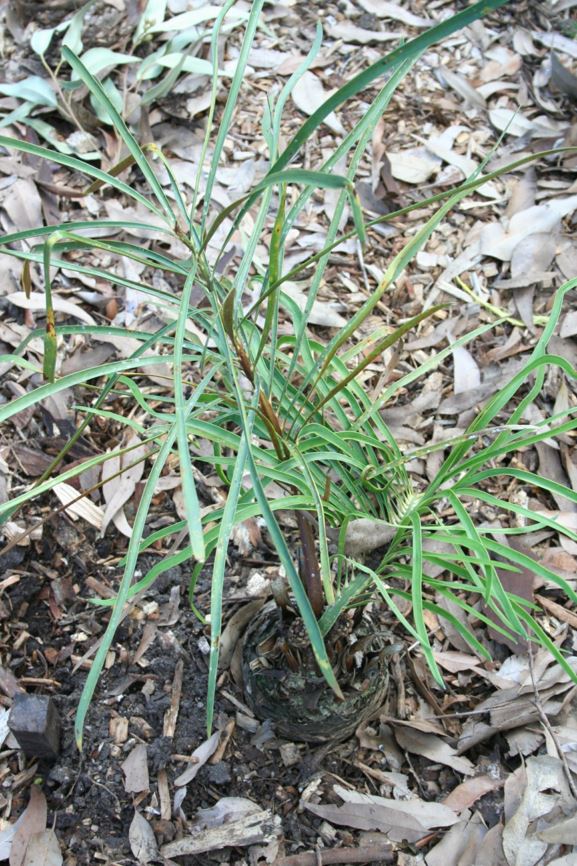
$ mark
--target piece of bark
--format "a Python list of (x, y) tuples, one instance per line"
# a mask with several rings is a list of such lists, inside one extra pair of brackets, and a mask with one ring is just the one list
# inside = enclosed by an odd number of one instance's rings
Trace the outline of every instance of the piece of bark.
[(207, 828), (198, 833), (164, 845), (161, 850), (162, 856), (166, 858), (186, 855), (197, 854), (229, 847), (243, 847), (267, 842), (274, 831), (274, 820), (270, 810), (260, 810), (246, 816), (239, 820), (227, 822), (219, 826)]

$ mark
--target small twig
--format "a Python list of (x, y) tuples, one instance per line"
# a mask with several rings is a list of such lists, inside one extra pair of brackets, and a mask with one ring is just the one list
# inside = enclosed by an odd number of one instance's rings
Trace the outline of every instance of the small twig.
[(534, 675), (532, 649), (529, 643), (528, 652), (529, 668), (534, 694), (534, 703), (542, 723), (550, 737), (554, 745), (564, 769), (569, 787), (574, 798), (577, 800), (577, 786), (576, 786), (564, 752), (544, 710)]
[(54, 84), (64, 109), (63, 114), (74, 123), (80, 132), (84, 132), (84, 129), (72, 107), (72, 98), (67, 99), (61, 86), (58, 75), (62, 61), (57, 66), (56, 72), (54, 72), (46, 61), (43, 54), (40, 58), (42, 64)]
[(338, 864), (369, 863), (373, 861), (381, 861), (387, 863), (392, 863), (395, 855), (389, 846), (374, 845), (357, 848), (338, 848), (326, 850), (318, 849), (314, 852), (307, 852), (282, 858), (276, 862), (275, 866), (329, 866), (329, 864)]
[(176, 664), (172, 686), (171, 695), (171, 704), (164, 716), (163, 731), (163, 735), (167, 737), (174, 737), (178, 715), (179, 713), (183, 679), (183, 666), (184, 664), (181, 658)]

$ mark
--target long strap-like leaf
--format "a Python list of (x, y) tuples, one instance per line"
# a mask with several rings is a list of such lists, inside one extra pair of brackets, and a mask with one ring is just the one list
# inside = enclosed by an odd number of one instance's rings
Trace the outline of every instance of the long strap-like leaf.
[(409, 42), (397, 48), (360, 73), (331, 96), (305, 121), (279, 158), (270, 169), (270, 174), (279, 172), (288, 165), (311, 135), (327, 116), (346, 101), (368, 87), (376, 79), (405, 61), (421, 54), (433, 44), (460, 30), (480, 18), (505, 5), (510, 0), (482, 0), (421, 34)]

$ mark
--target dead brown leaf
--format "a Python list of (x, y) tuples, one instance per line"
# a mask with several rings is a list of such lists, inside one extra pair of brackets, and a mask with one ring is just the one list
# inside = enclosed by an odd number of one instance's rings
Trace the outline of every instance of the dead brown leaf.
[(458, 813), (469, 808), (479, 799), (489, 792), (496, 790), (503, 786), (505, 780), (492, 778), (486, 775), (480, 775), (468, 779), (454, 788), (448, 796), (444, 798), (443, 803), (451, 808)]

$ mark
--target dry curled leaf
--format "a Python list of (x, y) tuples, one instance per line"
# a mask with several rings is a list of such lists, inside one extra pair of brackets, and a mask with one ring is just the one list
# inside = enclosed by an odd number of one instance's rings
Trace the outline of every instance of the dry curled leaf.
[[(52, 301), (54, 310), (65, 315), (74, 317), (84, 322), (89, 325), (97, 324), (93, 317), (80, 306), (73, 302), (54, 295)], [(7, 300), (16, 306), (27, 310), (45, 312), (46, 308), (46, 303), (44, 294), (36, 293), (32, 293), (28, 298), (24, 292), (15, 292), (7, 296)]]
[(371, 30), (364, 29), (355, 25), (352, 21), (345, 19), (327, 27), (327, 32), (331, 37), (355, 43), (364, 44), (401, 40), (404, 34), (398, 32)]
[(66, 513), (74, 519), (80, 518), (87, 521), (91, 525), (99, 529), (101, 528), (103, 519), (103, 510), (89, 499), (86, 496), (79, 498), (79, 491), (65, 482), (58, 482), (52, 489), (62, 504), (66, 506), (65, 509)]

